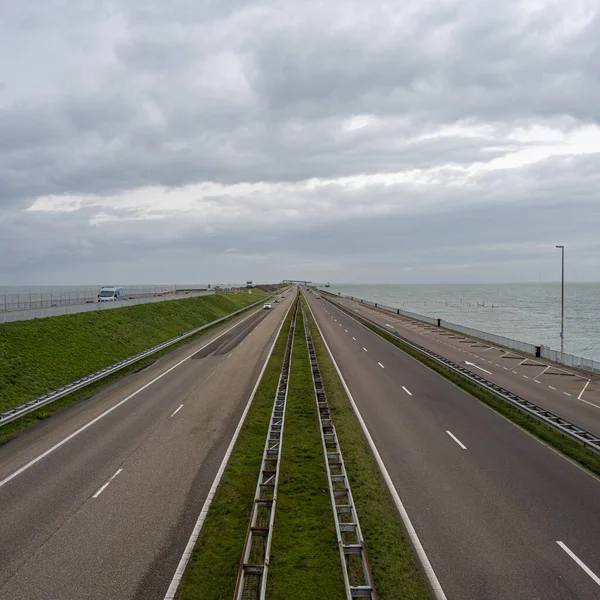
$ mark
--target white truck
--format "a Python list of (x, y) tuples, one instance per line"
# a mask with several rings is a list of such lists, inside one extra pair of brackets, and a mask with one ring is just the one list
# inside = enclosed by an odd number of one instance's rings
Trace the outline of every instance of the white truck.
[(124, 289), (123, 287), (103, 287), (100, 292), (98, 296), (98, 302), (114, 301), (123, 299), (125, 298)]

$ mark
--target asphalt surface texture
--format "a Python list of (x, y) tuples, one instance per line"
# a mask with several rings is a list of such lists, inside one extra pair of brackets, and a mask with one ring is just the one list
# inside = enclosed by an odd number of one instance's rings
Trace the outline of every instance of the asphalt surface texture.
[(600, 593), (600, 480), (543, 444), (326, 301), (304, 293), (320, 327), (445, 592), (448, 600), (598, 600)]
[[(87, 401), (81, 402), (32, 428), (0, 448), (0, 600), (162, 600), (273, 341), (276, 331), (295, 295), (290, 293), (271, 310), (253, 310), (163, 357), (151, 367), (121, 381)], [(211, 347), (201, 348), (213, 339)]]
[(360, 316), (364, 316), (393, 331), (467, 368), (471, 371), (595, 434), (600, 436), (600, 378), (595, 376), (541, 359), (526, 355), (441, 328), (381, 310), (347, 299), (335, 298), (335, 300)]

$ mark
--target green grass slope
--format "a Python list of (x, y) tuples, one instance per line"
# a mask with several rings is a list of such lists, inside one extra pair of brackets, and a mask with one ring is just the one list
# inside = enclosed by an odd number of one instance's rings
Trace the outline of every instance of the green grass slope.
[(180, 332), (184, 333), (259, 300), (257, 295), (217, 294), (164, 302), (143, 304), (127, 307), (10, 323), (0, 325), (0, 412), (18, 405), (175, 336)]

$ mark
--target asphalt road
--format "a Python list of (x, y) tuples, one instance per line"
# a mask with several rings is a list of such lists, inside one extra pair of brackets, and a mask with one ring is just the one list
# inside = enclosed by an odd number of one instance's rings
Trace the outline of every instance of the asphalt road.
[(600, 481), (541, 443), (325, 301), (307, 293), (308, 301), (320, 326), (449, 600), (598, 600), (600, 594)]
[(540, 359), (528, 356), (440, 328), (397, 315), (389, 314), (348, 299), (335, 299), (349, 309), (395, 331), (415, 342), (466, 367), (473, 372), (596, 434), (600, 436), (600, 378)]
[(167, 355), (154, 366), (115, 385), (89, 401), (82, 402), (31, 429), (0, 449), (0, 600), (162, 600), (281, 321), (294, 296), (290, 293), (271, 311), (261, 310), (235, 318), (239, 326), (214, 342), (208, 350), (201, 347), (231, 327), (231, 323)]

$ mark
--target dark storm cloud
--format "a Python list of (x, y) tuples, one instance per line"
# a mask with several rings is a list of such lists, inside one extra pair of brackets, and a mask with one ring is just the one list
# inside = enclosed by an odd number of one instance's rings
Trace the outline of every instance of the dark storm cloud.
[[(17, 4), (0, 0), (0, 175), (0, 272), (41, 273), (58, 264), (73, 270), (90, 263), (98, 270), (134, 255), (139, 265), (162, 256), (186, 257), (186, 249), (200, 252), (225, 269), (249, 256), (261, 269), (270, 244), (289, 243), (291, 261), (310, 255), (315, 270), (332, 264), (311, 254), (316, 247), (336, 258), (335, 268), (342, 269), (355, 260), (352, 238), (361, 237), (364, 256), (383, 264), (386, 247), (391, 255), (410, 244), (423, 261), (449, 262), (466, 259), (460, 247), (481, 247), (477, 259), (502, 260), (505, 250), (485, 249), (485, 241), (502, 240), (525, 246), (564, 234), (574, 241), (591, 239), (592, 222), (568, 207), (593, 212), (598, 203), (598, 132), (562, 151), (560, 139), (599, 122), (600, 17), (595, 6), (586, 3), (470, 2), (258, 2), (124, 1), (111, 3), (43, 1)], [(169, 197), (156, 200), (163, 212), (149, 220), (148, 209), (118, 207), (125, 197), (153, 185), (175, 190), (205, 181), (225, 184), (266, 182), (251, 198), (226, 188), (203, 200), (211, 210), (192, 221), (184, 210), (169, 211)], [(407, 182), (366, 186), (336, 179), (416, 171)], [(69, 210), (25, 212), (39, 197), (80, 198)], [(539, 153), (548, 145), (549, 157), (525, 158), (504, 168), (473, 168), (532, 148)], [(301, 182), (314, 178), (328, 181), (312, 191)], [(249, 223), (261, 233), (262, 244), (247, 229)]]

